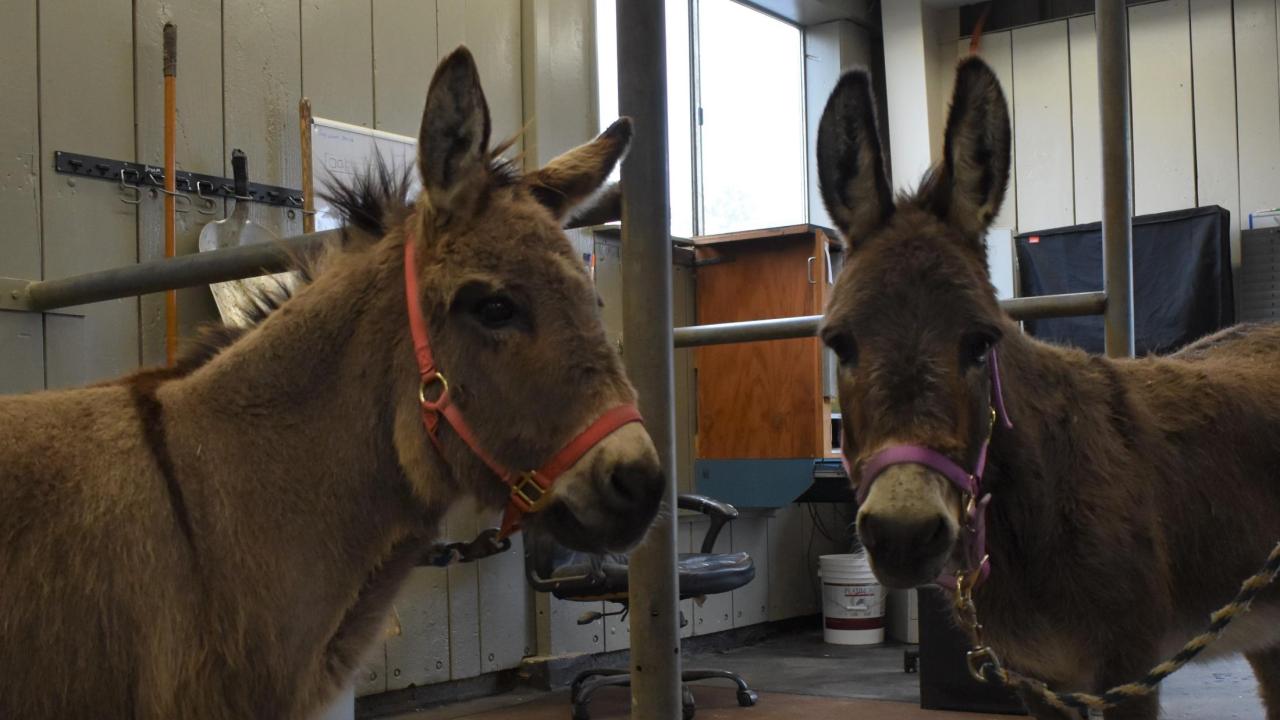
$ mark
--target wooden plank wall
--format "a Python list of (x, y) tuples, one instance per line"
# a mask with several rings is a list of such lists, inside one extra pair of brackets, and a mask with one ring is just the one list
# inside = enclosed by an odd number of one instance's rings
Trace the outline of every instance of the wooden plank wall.
[[(81, 3), (70, 0), (40, 0), (38, 5), (41, 214), (42, 237), (54, 240), (42, 243), (43, 276), (49, 279), (134, 263), (138, 258), (136, 206), (120, 202), (118, 187), (106, 182), (74, 180), (50, 171), (55, 148), (114, 158), (133, 158), (136, 149), (134, 129), (133, 12), (130, 3)], [(75, 386), (88, 380), (119, 375), (136, 368), (140, 360), (138, 300), (129, 298), (90, 305), (74, 311), (84, 315), (81, 331), (46, 333), (46, 355), (69, 358), (90, 356), (88, 367), (75, 361), (46, 366), (47, 387)]]
[[(1280, 74), (1277, 0), (1161, 0), (1129, 8), (1135, 212), (1141, 214), (1210, 204), (1225, 206), (1232, 213), (1232, 256), (1239, 263), (1238, 231), (1250, 212), (1280, 206), (1280, 194), (1273, 180), (1280, 175)], [(1101, 219), (1095, 21), (1086, 15), (984, 36), (982, 53), (995, 68), (1011, 104), (1015, 137), (1015, 163), (1005, 206), (996, 223), (1023, 232)], [(961, 56), (968, 51), (968, 38), (958, 42)]]
[(1058, 22), (1019, 28), (1012, 31), (1013, 92), (1011, 102), (1017, 121), (1014, 142), (1016, 154), (1014, 169), (1022, 191), (1015, 194), (1018, 220), (1022, 227), (1047, 228), (1073, 224), (1073, 194), (1069, 62), (1066, 22)]
[(1134, 211), (1139, 215), (1195, 206), (1195, 146), (1193, 128), (1190, 28), (1187, 0), (1167, 0), (1163, 2), (1136, 6), (1129, 11), (1130, 27), (1132, 126), (1133, 145)]
[(1249, 211), (1280, 206), (1275, 180), (1280, 174), (1280, 73), (1277, 67), (1277, 7), (1273, 0), (1236, 0), (1234, 4), (1236, 91), (1240, 209), (1239, 224), (1245, 228)]
[(1094, 15), (1069, 19), (1068, 26), (1070, 61), (1074, 198), (1074, 223), (1079, 224), (1101, 220), (1101, 158), (1099, 90), (1097, 76), (1096, 33)]
[(1235, 56), (1232, 0), (1190, 0), (1192, 73), (1194, 89), (1194, 117), (1197, 196), (1200, 204), (1218, 204), (1231, 210), (1232, 257), (1239, 258), (1240, 198), (1239, 157), (1237, 153), (1237, 114), (1223, 109), (1236, 108)]
[[(5, 72), (0, 72), (0, 172), (0, 216), (5, 219), (5, 230), (0, 239), (0, 276), (38, 279), (42, 277), (40, 188), (41, 168), (39, 143), (38, 20), (36, 0), (15, 0), (7, 3), (0, 29), (0, 56), (4, 61)], [(45, 387), (44, 354), (44, 329), (41, 317), (0, 311), (0, 356), (4, 369), (0, 374), (0, 393), (27, 392)]]

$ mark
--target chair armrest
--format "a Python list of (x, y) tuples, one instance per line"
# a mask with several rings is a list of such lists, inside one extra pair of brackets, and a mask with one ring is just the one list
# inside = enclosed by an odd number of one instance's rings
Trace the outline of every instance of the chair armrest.
[(712, 553), (716, 541), (721, 530), (726, 523), (738, 517), (738, 511), (731, 505), (705, 496), (690, 494), (679, 494), (677, 500), (677, 505), (679, 509), (701, 512), (710, 518), (710, 526), (701, 546), (700, 553), (707, 554)]

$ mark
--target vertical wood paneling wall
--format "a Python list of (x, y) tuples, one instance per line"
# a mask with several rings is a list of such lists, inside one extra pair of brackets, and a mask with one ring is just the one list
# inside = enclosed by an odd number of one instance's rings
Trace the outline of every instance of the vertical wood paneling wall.
[[(1135, 213), (1143, 214), (1218, 203), (1232, 212), (1232, 257), (1239, 263), (1238, 232), (1250, 212), (1280, 206), (1280, 59), (1277, 0), (1164, 0), (1129, 7), (1133, 154)], [(986, 35), (980, 52), (997, 70), (1011, 105), (1015, 138), (1015, 162), (1005, 207), (996, 223), (1022, 232), (1100, 220), (1100, 161), (1094, 18), (1088, 15)], [(968, 38), (959, 41), (959, 55), (968, 53)]]

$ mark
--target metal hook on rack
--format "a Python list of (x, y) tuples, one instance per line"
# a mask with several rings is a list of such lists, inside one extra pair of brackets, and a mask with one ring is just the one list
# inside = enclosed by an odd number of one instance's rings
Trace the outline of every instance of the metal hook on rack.
[[(191, 198), (182, 192), (176, 190), (172, 192), (165, 189), (163, 173), (159, 173), (149, 171), (145, 174), (147, 182), (152, 185), (152, 197), (156, 197), (156, 192), (174, 196), (175, 200), (175, 212), (180, 213), (184, 213), (189, 212), (193, 205)], [(175, 179), (175, 186), (176, 186), (179, 179)]]
[[(124, 194), (119, 199), (126, 204), (140, 205), (142, 201), (142, 194), (140, 186), (129, 182), (127, 178), (131, 174), (135, 179), (139, 178), (138, 172), (127, 168), (121, 170), (119, 176), (120, 187)], [(129, 199), (127, 194), (129, 190), (133, 191), (133, 199)]]
[(215, 215), (217, 206), (215, 199), (205, 194), (205, 187), (211, 192), (215, 189), (212, 182), (204, 180), (197, 180), (195, 184), (195, 193), (202, 203), (203, 207), (198, 208), (198, 212), (204, 215)]

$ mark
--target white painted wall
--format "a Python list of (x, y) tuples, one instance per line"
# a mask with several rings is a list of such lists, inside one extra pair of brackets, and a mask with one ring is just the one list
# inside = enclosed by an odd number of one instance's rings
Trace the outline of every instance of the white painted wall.
[(838, 20), (804, 28), (805, 88), (809, 222), (829, 228), (834, 226), (824, 206), (818, 184), (816, 154), (817, 129), (828, 97), (843, 73), (858, 67), (869, 68), (872, 62), (870, 40), (867, 29), (846, 20)]
[(932, 136), (930, 124), (930, 105), (938, 100), (930, 97), (930, 54), (926, 52), (925, 14), (932, 12), (922, 7), (920, 0), (904, 0), (897, 2), (883, 3), (881, 8), (886, 88), (885, 102), (889, 119), (888, 128), (892, 182), (896, 189), (903, 190), (912, 188), (938, 157), (940, 138)]

